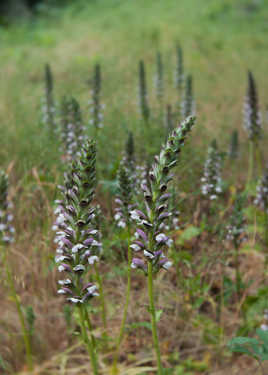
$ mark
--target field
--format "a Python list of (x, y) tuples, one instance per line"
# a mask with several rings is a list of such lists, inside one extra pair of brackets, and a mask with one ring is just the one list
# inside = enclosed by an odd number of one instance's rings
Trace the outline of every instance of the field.
[[(233, 353), (228, 343), (235, 337), (257, 338), (258, 328), (266, 324), (264, 317), (268, 304), (267, 268), (268, 250), (268, 190), (259, 191), (263, 203), (255, 201), (261, 176), (268, 189), (267, 152), (268, 101), (266, 92), (268, 85), (267, 65), (268, 51), (268, 4), (263, 0), (145, 0), (77, 0), (63, 9), (45, 8), (33, 19), (0, 29), (1, 52), (0, 151), (1, 168), (9, 176), (8, 199), (13, 204), (8, 207), (13, 216), (14, 242), (7, 245), (0, 228), (1, 258), (0, 374), (72, 375), (97, 374), (87, 351), (89, 340), (98, 356), (99, 375), (124, 375), (167, 374), (171, 375), (218, 374), (265, 374), (268, 349), (268, 337), (261, 338), (264, 362), (256, 361), (252, 356)], [(98, 239), (103, 247), (98, 265), (92, 265), (86, 278), (98, 286), (100, 296), (90, 299), (84, 310), (75, 303), (69, 304), (57, 292), (60, 275), (56, 262), (55, 223), (59, 214), (55, 200), (61, 199), (60, 185), (73, 183), (70, 172), (82, 174), (85, 163), (90, 163), (91, 189), (90, 207), (97, 207), (92, 223), (102, 232)], [(152, 212), (159, 210), (158, 177), (166, 183), (165, 170), (159, 173), (162, 160), (154, 159), (168, 139), (168, 133), (185, 120), (181, 106), (191, 102), (189, 114), (196, 117), (194, 127), (188, 130), (184, 147), (178, 140), (181, 134), (174, 134), (167, 159), (178, 158), (168, 190), (171, 195), (168, 209), (172, 215), (168, 220), (178, 218), (178, 223), (167, 226), (165, 232), (172, 240), (164, 250), (173, 266), (158, 270), (153, 279), (155, 312), (150, 301), (150, 267), (153, 262), (148, 254), (143, 258), (148, 269), (145, 273), (130, 266), (130, 257), (138, 255), (130, 247), (141, 219), (126, 218), (126, 228), (115, 219), (116, 213), (138, 210), (146, 211), (151, 222), (156, 220)], [(208, 154), (220, 187), (212, 195), (204, 194), (204, 174), (208, 167)], [(248, 133), (243, 126), (245, 100), (250, 111), (262, 114), (262, 134), (249, 135), (259, 124), (258, 119), (251, 122)], [(86, 149), (85, 155), (77, 137), (78, 150), (67, 141), (70, 118), (74, 121)], [(178, 63), (178, 53), (182, 57), (184, 73), (182, 87), (175, 87), (174, 78)], [(155, 353), (154, 318), (156, 320), (163, 370), (159, 366)], [(122, 339), (118, 340), (129, 282), (130, 296)], [(81, 109), (74, 113), (63, 104), (63, 96), (76, 99)], [(3, 209), (5, 177), (0, 173), (0, 213)], [(102, 118), (103, 128), (93, 122), (97, 99)], [(92, 327), (87, 326), (85, 332), (79, 312), (85, 317), (89, 311)], [(154, 236), (145, 228), (150, 247), (161, 231), (155, 229)], [(95, 175), (94, 144), (85, 146), (87, 137), (96, 140), (96, 179)], [(142, 60), (145, 68), (147, 92), (142, 90)], [(233, 224), (242, 230), (233, 237), (227, 235)], [(167, 105), (172, 109), (171, 123), (167, 124)], [(192, 75), (192, 94), (189, 88), (188, 74)], [(174, 147), (173, 140), (181, 152), (172, 154)], [(135, 153), (133, 157), (130, 133), (133, 137)], [(101, 73), (101, 87), (99, 92), (98, 67)], [(88, 156), (78, 168), (75, 162)], [(50, 71), (53, 77), (53, 90), (50, 86)], [(147, 186), (142, 193), (139, 181)], [(234, 139), (237, 130), (238, 147)], [(159, 167), (150, 169), (155, 162)]]

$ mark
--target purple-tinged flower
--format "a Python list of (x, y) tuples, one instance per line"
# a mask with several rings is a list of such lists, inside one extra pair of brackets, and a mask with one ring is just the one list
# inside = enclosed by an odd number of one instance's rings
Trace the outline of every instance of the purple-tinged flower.
[(254, 204), (260, 208), (268, 214), (268, 164), (267, 166), (263, 176), (262, 177), (259, 181), (257, 187), (257, 193), (254, 202)]
[(201, 178), (202, 186), (202, 194), (206, 196), (211, 200), (216, 200), (222, 192), (222, 180), (221, 176), (222, 164), (222, 157), (218, 149), (216, 139), (211, 144), (208, 149), (208, 156), (205, 163), (203, 177)]
[(95, 190), (96, 179), (95, 162), (96, 151), (94, 142), (88, 141), (82, 149), (80, 158), (72, 164), (72, 168), (65, 176), (65, 184), (62, 190), (61, 188), (63, 199), (58, 203), (58, 207), (55, 211), (62, 220), (56, 220), (54, 225), (58, 229), (56, 233), (57, 253), (55, 260), (58, 265), (59, 272), (68, 274), (67, 278), (59, 281), (60, 289), (57, 293), (68, 296), (67, 301), (76, 304), (80, 304), (85, 303), (90, 298), (98, 295), (96, 285), (87, 283), (87, 287), (83, 287), (88, 277), (88, 273), (95, 263), (99, 261), (101, 247), (99, 230), (95, 228), (96, 220), (95, 210), (91, 205)]
[[(167, 144), (162, 149), (154, 164), (148, 174), (149, 178), (142, 183), (142, 189), (144, 196), (144, 205), (147, 213), (136, 209), (131, 212), (132, 218), (136, 221), (138, 226), (135, 233), (135, 239), (131, 245), (131, 249), (136, 252), (137, 251), (143, 250), (144, 261), (135, 257), (132, 263), (132, 268), (140, 268), (147, 272), (148, 261), (152, 263), (154, 273), (158, 272), (160, 268), (169, 269), (172, 264), (164, 257), (163, 252), (164, 248), (172, 245), (172, 241), (163, 231), (164, 227), (163, 222), (172, 216), (172, 212), (167, 212), (170, 194), (165, 192), (168, 184), (172, 178), (170, 171), (177, 163), (177, 158), (182, 148), (188, 132), (190, 131), (194, 123), (194, 119), (190, 116), (176, 129), (174, 130), (168, 138)], [(151, 197), (149, 200), (147, 196)]]

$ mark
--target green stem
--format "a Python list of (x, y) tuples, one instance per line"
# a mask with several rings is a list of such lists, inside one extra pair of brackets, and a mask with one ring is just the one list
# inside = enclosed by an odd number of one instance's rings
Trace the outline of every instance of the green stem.
[(120, 344), (121, 344), (124, 334), (127, 315), (130, 297), (131, 285), (131, 270), (132, 256), (132, 252), (130, 247), (131, 237), (130, 231), (130, 227), (128, 225), (128, 258), (127, 277), (127, 281), (126, 296), (123, 314), (119, 334), (117, 340), (115, 354), (113, 364), (113, 372), (112, 370), (113, 375), (119, 374), (118, 373), (117, 365), (119, 354)]
[(252, 181), (253, 174), (254, 158), (254, 143), (251, 139), (249, 142), (249, 164), (248, 171), (247, 186), (247, 190), (249, 189), (251, 181)]
[(96, 346), (96, 341), (94, 336), (92, 332), (93, 331), (93, 327), (87, 310), (85, 307), (85, 319), (87, 323), (88, 330), (89, 330), (92, 343), (93, 347), (93, 348), (96, 354), (97, 347)]
[(99, 289), (101, 308), (102, 320), (104, 328), (104, 337), (108, 338), (107, 337), (107, 324), (106, 309), (105, 298), (104, 294), (103, 287), (102, 277), (101, 277), (97, 263), (94, 264), (94, 265), (96, 277), (99, 287)]
[(260, 177), (262, 174), (262, 155), (261, 150), (258, 143), (256, 141), (255, 143), (255, 147), (254, 145), (256, 152), (256, 159), (258, 167), (258, 173)]
[(84, 309), (82, 305), (80, 306), (79, 307), (79, 312), (81, 329), (82, 337), (87, 348), (90, 358), (93, 370), (93, 374), (96, 375), (98, 375), (98, 366), (96, 356), (94, 350), (92, 341), (88, 338), (86, 330), (85, 322)]
[(23, 313), (22, 308), (20, 301), (16, 292), (15, 285), (10, 266), (9, 267), (8, 260), (6, 262), (6, 269), (8, 282), (11, 293), (11, 295), (13, 298), (15, 302), (16, 307), (20, 322), (23, 334), (23, 337), (25, 346), (27, 363), (30, 371), (34, 370), (33, 369), (33, 363), (32, 356), (31, 343), (29, 333), (27, 329)]
[(265, 224), (264, 228), (265, 236), (265, 268), (267, 268), (268, 262), (268, 213), (266, 209), (265, 210)]
[(153, 266), (151, 261), (149, 261), (148, 264), (148, 287), (149, 307), (151, 316), (152, 334), (155, 352), (156, 353), (158, 370), (158, 375), (163, 375), (163, 369), (161, 361), (161, 357), (158, 338), (157, 329), (156, 318), (156, 314), (154, 302), (153, 280)]

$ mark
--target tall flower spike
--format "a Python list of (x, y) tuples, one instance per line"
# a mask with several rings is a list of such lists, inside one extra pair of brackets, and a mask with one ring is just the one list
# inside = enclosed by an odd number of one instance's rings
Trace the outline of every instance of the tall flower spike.
[(208, 156), (205, 163), (203, 177), (201, 178), (202, 186), (202, 194), (206, 196), (211, 200), (216, 200), (221, 192), (222, 194), (222, 181), (221, 177), (222, 161), (222, 157), (219, 152), (216, 140), (213, 140), (211, 144), (208, 149)]
[(184, 81), (184, 75), (183, 56), (183, 51), (179, 43), (176, 48), (177, 56), (175, 72), (174, 77), (175, 88), (180, 91), (183, 87)]
[(138, 210), (132, 210), (131, 215), (132, 219), (137, 221), (139, 228), (137, 228), (135, 235), (136, 239), (131, 246), (134, 252), (143, 252), (145, 260), (140, 258), (134, 258), (132, 264), (132, 268), (139, 268), (143, 270), (147, 273), (147, 268), (146, 263), (151, 262), (154, 273), (158, 272), (160, 268), (167, 269), (172, 265), (164, 255), (163, 251), (165, 247), (169, 246), (170, 240), (163, 232), (162, 224), (169, 218), (171, 214), (168, 210), (168, 203), (170, 194), (166, 193), (168, 185), (172, 178), (170, 171), (177, 164), (177, 160), (188, 134), (191, 130), (194, 124), (194, 117), (188, 117), (181, 125), (172, 132), (168, 138), (166, 145), (162, 149), (159, 156), (155, 157), (155, 163), (149, 172), (149, 181), (141, 186), (144, 196), (146, 212)]
[(239, 150), (239, 144), (238, 131), (236, 130), (234, 130), (231, 135), (230, 142), (229, 150), (228, 154), (230, 159), (233, 160), (237, 159), (238, 158)]
[(156, 59), (156, 66), (155, 83), (154, 81), (156, 92), (156, 96), (160, 104), (161, 103), (162, 103), (164, 95), (164, 69), (162, 60), (162, 56), (160, 52), (157, 52)]
[(90, 124), (91, 125), (97, 130), (103, 127), (103, 111), (104, 105), (101, 104), (101, 69), (100, 64), (96, 64), (95, 66), (94, 75), (92, 82), (92, 86), (91, 93), (92, 98), (89, 102), (90, 106), (90, 111), (91, 115)]
[(191, 116), (195, 114), (195, 104), (193, 94), (193, 82), (192, 77), (191, 75), (187, 75), (186, 79), (185, 84), (184, 96), (181, 105), (181, 109), (182, 117), (183, 119), (191, 115)]
[(95, 209), (92, 206), (92, 200), (95, 194), (96, 176), (95, 164), (96, 160), (96, 150), (94, 142), (89, 141), (82, 147), (80, 159), (74, 162), (69, 173), (65, 179), (65, 185), (62, 189), (62, 199), (59, 203), (57, 213), (61, 218), (57, 224), (59, 229), (56, 233), (57, 253), (55, 260), (58, 265), (59, 272), (66, 274), (66, 278), (59, 281), (59, 288), (58, 293), (66, 296), (67, 300), (74, 304), (81, 304), (85, 303), (92, 297), (98, 295), (97, 288), (88, 278), (88, 274), (94, 262), (98, 262), (101, 245), (98, 240), (98, 232), (94, 226)]
[(45, 66), (45, 93), (43, 107), (43, 123), (49, 127), (52, 134), (56, 131), (55, 127), (55, 105), (53, 95), (53, 78), (50, 66), (51, 65), (47, 64)]
[(115, 201), (117, 206), (115, 210), (116, 212), (114, 217), (117, 223), (118, 227), (125, 228), (129, 225), (130, 213), (131, 209), (133, 209), (132, 200), (132, 194), (133, 184), (130, 171), (127, 167), (125, 163), (124, 158), (119, 165), (118, 174), (118, 195)]
[(140, 60), (139, 65), (139, 92), (138, 90), (139, 109), (142, 117), (146, 123), (149, 119), (150, 115), (150, 110), (148, 104), (147, 91), (146, 82), (146, 78), (144, 62), (143, 60)]
[(10, 211), (12, 207), (12, 205), (10, 201), (9, 203), (8, 196), (8, 177), (5, 172), (1, 170), (0, 173), (0, 242), (4, 244), (8, 244), (14, 242), (14, 236), (15, 230), (13, 226), (12, 227), (13, 216)]
[(249, 70), (248, 75), (248, 86), (244, 104), (244, 127), (248, 134), (250, 140), (256, 141), (260, 138), (261, 134), (262, 124), (261, 119), (261, 115), (259, 110), (258, 97), (256, 85), (253, 75)]

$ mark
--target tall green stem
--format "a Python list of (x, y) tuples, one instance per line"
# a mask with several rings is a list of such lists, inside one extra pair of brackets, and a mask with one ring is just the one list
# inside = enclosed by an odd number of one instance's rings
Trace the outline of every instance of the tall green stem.
[(85, 307), (85, 318), (89, 332), (90, 332), (91, 341), (92, 341), (93, 348), (95, 352), (95, 354), (97, 350), (95, 337), (94, 336), (92, 332), (93, 331), (93, 327), (87, 310)]
[(79, 313), (81, 329), (82, 337), (87, 348), (90, 358), (93, 370), (93, 374), (96, 375), (98, 375), (98, 366), (96, 356), (94, 350), (92, 341), (88, 338), (86, 330), (85, 321), (85, 313), (83, 305), (79, 306)]
[(265, 268), (267, 268), (268, 262), (268, 213), (266, 208), (264, 213), (265, 215), (265, 224), (264, 228), (265, 236)]
[(126, 296), (123, 314), (119, 334), (117, 339), (116, 348), (113, 364), (113, 375), (117, 375), (118, 373), (117, 365), (119, 353), (120, 345), (124, 336), (125, 326), (127, 315), (130, 297), (131, 285), (131, 270), (132, 256), (132, 252), (130, 247), (131, 237), (130, 228), (128, 224), (128, 258), (127, 277), (127, 281)]
[(163, 375), (163, 369), (161, 361), (161, 357), (158, 338), (157, 329), (156, 318), (156, 314), (154, 302), (153, 278), (153, 268), (152, 263), (150, 260), (148, 263), (148, 287), (149, 307), (151, 316), (152, 334), (154, 347), (157, 359), (158, 373), (158, 375)]
[(96, 277), (99, 287), (99, 291), (100, 297), (101, 306), (102, 320), (104, 328), (104, 337), (108, 338), (107, 337), (107, 324), (106, 309), (105, 298), (103, 289), (103, 285), (102, 278), (99, 271), (97, 263), (94, 264), (94, 265)]
[(30, 371), (34, 370), (33, 369), (33, 362), (32, 357), (31, 342), (29, 333), (27, 329), (23, 313), (22, 308), (20, 301), (16, 292), (14, 280), (11, 269), (9, 265), (8, 260), (6, 260), (6, 269), (8, 282), (11, 294), (15, 302), (16, 307), (21, 326), (23, 334), (23, 337), (25, 346), (27, 363)]

